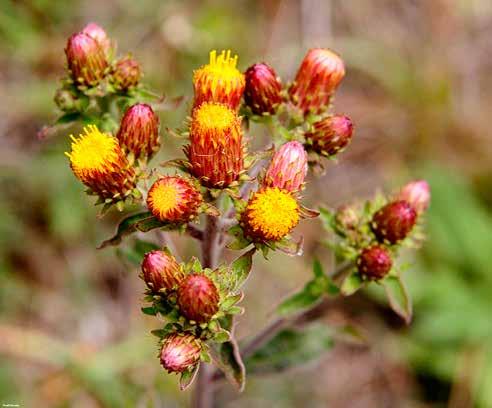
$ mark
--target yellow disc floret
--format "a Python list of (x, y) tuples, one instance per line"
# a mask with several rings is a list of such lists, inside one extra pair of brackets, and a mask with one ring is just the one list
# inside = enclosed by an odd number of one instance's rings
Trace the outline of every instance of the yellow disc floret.
[(161, 219), (166, 219), (170, 211), (176, 208), (178, 204), (178, 195), (177, 186), (170, 184), (165, 184), (161, 183), (161, 184), (156, 185), (156, 188), (152, 189), (149, 193), (148, 199), (150, 204), (155, 211), (159, 213)]
[(185, 222), (191, 219), (197, 214), (198, 208), (202, 201), (201, 194), (188, 180), (178, 176), (165, 176), (158, 179), (150, 188), (147, 197), (147, 205), (152, 214), (161, 221), (174, 223)]
[(227, 129), (234, 125), (237, 120), (235, 113), (225, 105), (216, 103), (210, 103), (204, 102), (197, 110), (195, 115), (196, 125), (204, 130), (208, 130), (212, 129), (221, 130)]
[(119, 199), (128, 195), (135, 186), (135, 171), (130, 166), (122, 150), (119, 145), (118, 140), (109, 134), (101, 132), (95, 125), (90, 125), (84, 128), (84, 133), (77, 138), (72, 135), (71, 151), (65, 153), (70, 160), (70, 164), (75, 176), (94, 192), (104, 199)]
[(108, 134), (100, 132), (96, 125), (90, 125), (84, 128), (84, 133), (77, 138), (72, 135), (70, 136), (72, 140), (71, 149), (70, 153), (64, 153), (69, 157), (71, 166), (75, 174), (80, 180), (84, 182), (87, 175), (98, 172), (103, 173), (115, 170), (115, 165), (119, 160), (118, 150), (119, 148), (117, 140)]
[(271, 240), (275, 241), (279, 240), (288, 234), (298, 223), (300, 218), (299, 211), (299, 205), (290, 192), (274, 187), (272, 188), (266, 188), (257, 192), (250, 200), (242, 217), (242, 223), (244, 227), (246, 235), (257, 241), (267, 241)]
[(218, 56), (215, 50), (210, 52), (210, 62), (194, 72), (193, 81), (195, 93), (195, 97), (194, 106), (196, 107), (205, 102), (217, 102), (224, 103), (233, 109), (237, 109), (245, 87), (245, 80), (244, 76), (236, 67), (238, 56), (231, 57), (231, 50), (223, 51)]

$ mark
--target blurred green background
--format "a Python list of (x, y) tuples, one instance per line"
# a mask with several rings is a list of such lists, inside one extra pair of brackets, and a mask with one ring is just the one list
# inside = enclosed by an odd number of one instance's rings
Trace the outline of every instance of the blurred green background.
[[(317, 45), (335, 49), (346, 60), (347, 74), (335, 101), (336, 111), (351, 116), (357, 129), (351, 146), (323, 176), (311, 179), (307, 202), (335, 206), (352, 199), (368, 197), (376, 187), (391, 188), (414, 177), (428, 178), (432, 188), (432, 203), (428, 216), (428, 240), (418, 254), (407, 254), (414, 266), (404, 274), (414, 301), (414, 322), (407, 328), (373, 290), (334, 302), (322, 318), (323, 324), (356, 326), (368, 340), (366, 347), (340, 343), (318, 361), (279, 375), (250, 376), (243, 395), (226, 386), (217, 393), (217, 407), (492, 407), (492, 270), (492, 136), (489, 125), (492, 112), (492, 2), (488, 0), (267, 0), (261, 1), (1, 0), (0, 5), (0, 282), (0, 403), (32, 407), (172, 407), (188, 405), (191, 393), (179, 393), (175, 377), (163, 372), (158, 364), (155, 338), (149, 333), (157, 323), (139, 312), (144, 288), (134, 267), (123, 262), (114, 250), (95, 251), (97, 245), (112, 232), (119, 216), (113, 213), (102, 220), (96, 219), (97, 210), (73, 176), (62, 153), (67, 149), (70, 129), (39, 141), (37, 130), (57, 117), (52, 97), (64, 72), (64, 48), (67, 37), (91, 21), (101, 24), (118, 43), (120, 53), (132, 52), (143, 65), (146, 82), (171, 97), (192, 95), (191, 70), (207, 62), (209, 49), (231, 48), (238, 53), (240, 70), (262, 59), (270, 63), (285, 81), (291, 79), (306, 49)], [(246, 288), (246, 315), (240, 318), (238, 334), (241, 338), (259, 329), (271, 318), (276, 302), (309, 279), (311, 257), (318, 256), (329, 271), (332, 258), (318, 241), (323, 234), (318, 221), (305, 221), (299, 230), (306, 238), (306, 256), (295, 259), (276, 253), (268, 263), (259, 258)], [(162, 128), (178, 126), (186, 113), (186, 105), (173, 112), (161, 112)], [(179, 154), (179, 142), (165, 134), (160, 160)], [(197, 253), (194, 243), (175, 237), (184, 258)], [(257, 146), (265, 135), (253, 127), (252, 144)]]

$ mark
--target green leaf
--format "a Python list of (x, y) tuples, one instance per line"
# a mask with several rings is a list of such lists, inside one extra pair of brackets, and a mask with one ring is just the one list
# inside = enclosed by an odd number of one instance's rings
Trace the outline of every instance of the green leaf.
[(245, 384), (245, 368), (240, 355), (238, 346), (235, 340), (231, 338), (231, 340), (221, 344), (211, 346), (211, 355), (212, 359), (219, 368), (219, 369), (223, 371), (226, 379), (238, 388), (241, 393), (243, 391)]
[(288, 329), (283, 330), (246, 360), (246, 365), (249, 372), (258, 372), (262, 373), (275, 372), (280, 372), (298, 365), (307, 363), (317, 358), (332, 348), (333, 344), (331, 329), (325, 325), (319, 324), (314, 324), (302, 328), (302, 330)]
[(358, 290), (364, 285), (364, 282), (361, 277), (357, 271), (354, 271), (345, 278), (342, 284), (340, 289), (342, 294), (345, 296), (349, 296), (353, 294)]
[(313, 263), (313, 273), (315, 277), (321, 277), (325, 276), (321, 262), (317, 259), (315, 259)]
[(237, 303), (242, 300), (243, 296), (244, 296), (242, 292), (241, 293), (227, 297), (221, 304), (221, 309), (225, 310), (226, 311)]
[(411, 299), (403, 282), (399, 276), (388, 276), (388, 277), (381, 282), (381, 283), (385, 290), (390, 306), (394, 312), (404, 319), (404, 320), (408, 325), (412, 318), (413, 311)]
[(182, 391), (189, 387), (191, 385), (195, 378), (199, 369), (200, 364), (198, 362), (191, 370), (187, 370), (182, 373), (179, 382), (181, 392)]
[(283, 301), (277, 308), (277, 313), (284, 316), (292, 314), (298, 312), (307, 308), (313, 305), (318, 302), (321, 297), (323, 293), (323, 289), (313, 280), (313, 281), (308, 282), (302, 290)]
[(148, 307), (142, 307), (141, 310), (144, 314), (149, 315), (155, 316), (157, 313), (156, 309), (152, 306)]
[(221, 330), (215, 333), (212, 340), (217, 343), (222, 343), (226, 342), (230, 340), (230, 334), (228, 331), (221, 329)]
[(123, 237), (137, 231), (147, 232), (153, 229), (160, 228), (167, 226), (172, 228), (171, 224), (164, 223), (155, 218), (150, 212), (144, 212), (129, 216), (123, 219), (119, 224), (115, 235), (111, 238), (102, 242), (98, 248), (99, 249), (106, 248), (104, 247), (119, 245), (121, 242)]
[(251, 244), (251, 241), (244, 237), (242, 229), (239, 225), (230, 228), (228, 232), (230, 234), (234, 237), (232, 241), (227, 245), (227, 248), (233, 250), (240, 250), (245, 248)]
[(320, 210), (320, 218), (322, 221), (325, 228), (326, 229), (333, 229), (335, 221), (335, 213), (329, 209), (324, 207), (320, 207), (319, 212)]
[(69, 124), (70, 123), (78, 121), (82, 116), (80, 112), (70, 112), (63, 115), (56, 120), (55, 125)]
[(231, 271), (233, 275), (234, 279), (234, 286), (232, 291), (237, 291), (242, 286), (249, 275), (252, 267), (252, 258), (256, 250), (257, 249), (253, 248), (242, 255), (231, 263)]

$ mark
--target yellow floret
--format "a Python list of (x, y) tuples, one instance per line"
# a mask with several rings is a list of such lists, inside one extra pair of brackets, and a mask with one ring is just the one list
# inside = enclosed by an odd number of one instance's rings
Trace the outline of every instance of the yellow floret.
[(70, 159), (71, 166), (75, 174), (80, 180), (84, 181), (85, 177), (88, 173), (94, 173), (96, 172), (105, 173), (117, 170), (120, 162), (120, 151), (118, 141), (110, 135), (102, 132), (94, 125), (90, 125), (84, 128), (84, 133), (77, 138), (72, 135), (71, 153), (65, 153)]
[(264, 240), (279, 240), (289, 233), (298, 223), (300, 218), (299, 213), (299, 207), (297, 201), (289, 192), (275, 188), (267, 188), (256, 193), (250, 201), (246, 209), (246, 220), (247, 226), (253, 235), (258, 235), (258, 237)]
[(172, 184), (159, 183), (153, 188), (149, 192), (148, 202), (154, 211), (159, 212), (162, 218), (166, 218), (169, 212), (176, 209), (178, 197), (178, 192), (176, 186)]
[(237, 120), (234, 112), (224, 104), (205, 102), (197, 109), (195, 119), (198, 126), (204, 130), (214, 129), (219, 130), (227, 129), (234, 125), (234, 122)]

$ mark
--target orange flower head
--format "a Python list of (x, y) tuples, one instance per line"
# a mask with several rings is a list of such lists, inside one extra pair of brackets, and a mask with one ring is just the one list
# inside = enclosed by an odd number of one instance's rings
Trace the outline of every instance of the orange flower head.
[(198, 208), (202, 202), (202, 197), (199, 191), (185, 178), (178, 176), (164, 176), (155, 181), (149, 190), (147, 198), (147, 205), (152, 214), (158, 219), (164, 222), (177, 223), (182, 223), (187, 222), (196, 216), (198, 212)]
[(203, 66), (194, 72), (193, 81), (195, 97), (194, 100), (194, 107), (198, 107), (204, 102), (213, 102), (224, 103), (234, 110), (238, 110), (245, 86), (245, 80), (244, 76), (236, 67), (238, 56), (231, 57), (231, 50), (223, 51), (217, 56), (216, 50), (210, 51), (210, 60), (209, 64)]
[(130, 166), (125, 156), (116, 139), (109, 134), (100, 132), (98, 128), (94, 125), (90, 125), (84, 128), (84, 133), (77, 138), (72, 136), (71, 152), (66, 154), (70, 160), (70, 165), (76, 177), (94, 192), (104, 199), (120, 199), (129, 195), (136, 186), (136, 177), (134, 169)]
[(203, 185), (214, 188), (224, 188), (237, 180), (243, 168), (243, 153), (241, 121), (234, 111), (224, 104), (205, 102), (193, 111), (190, 133), (190, 144), (185, 148), (185, 152), (191, 165), (191, 170), (194, 176), (200, 179)]
[(290, 97), (293, 103), (302, 110), (304, 114), (319, 114), (325, 111), (328, 107), (332, 96), (341, 81), (345, 75), (345, 69), (343, 61), (340, 57), (331, 50), (319, 48), (315, 48), (308, 51), (301, 64), (298, 71), (294, 82), (289, 90)]

